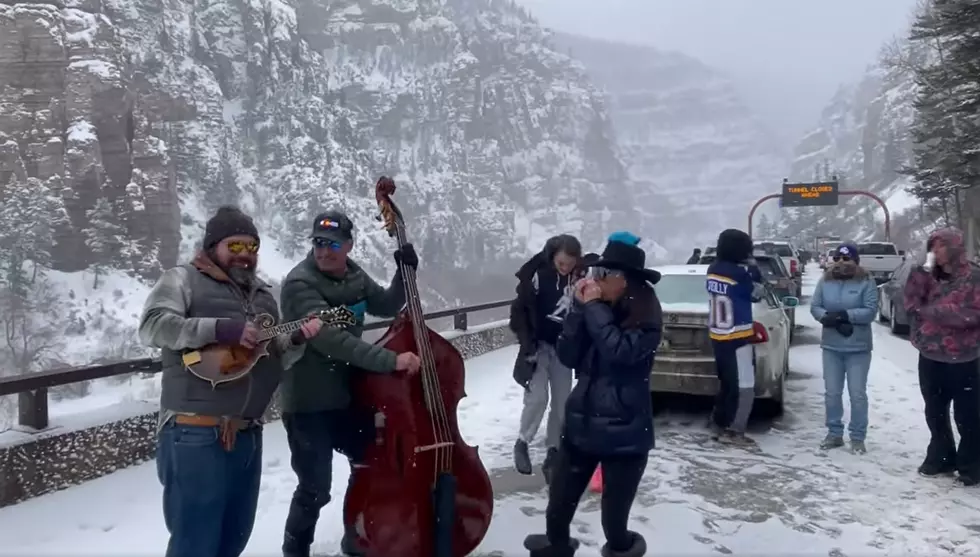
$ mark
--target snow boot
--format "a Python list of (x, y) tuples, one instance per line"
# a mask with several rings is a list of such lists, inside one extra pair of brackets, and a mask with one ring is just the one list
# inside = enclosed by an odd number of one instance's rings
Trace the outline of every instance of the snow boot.
[(947, 475), (952, 475), (955, 471), (956, 467), (954, 462), (948, 459), (939, 462), (929, 461), (928, 459), (922, 463), (918, 469), (919, 474), (925, 477), (933, 477)]
[(524, 546), (529, 552), (529, 557), (573, 557), (579, 546), (578, 540), (574, 538), (570, 538), (568, 544), (561, 547), (553, 546), (548, 539), (546, 534), (531, 534), (526, 537), (524, 541)]
[(859, 441), (851, 440), (851, 452), (855, 454), (867, 454), (867, 449), (864, 441)]
[(578, 549), (579, 544), (577, 539), (573, 538), (568, 538), (568, 545), (560, 547), (552, 545), (548, 540), (548, 534), (532, 534), (524, 539), (524, 548), (530, 552), (530, 557), (574, 557), (575, 553)]
[(828, 450), (836, 448), (843, 447), (844, 443), (843, 437), (839, 437), (834, 435), (828, 434), (820, 444), (820, 450)]
[(604, 544), (601, 550), (601, 557), (642, 557), (646, 554), (647, 548), (644, 538), (638, 533), (629, 530), (629, 533), (632, 537), (632, 544), (630, 548), (624, 551), (615, 551), (609, 548), (608, 543)]
[(514, 462), (516, 470), (521, 474), (526, 475), (532, 475), (533, 471), (529, 453), (528, 443), (520, 439), (518, 439), (515, 444), (514, 451)]
[(553, 448), (549, 448), (542, 466), (542, 472), (544, 476), (546, 484), (550, 485), (553, 469), (557, 455), (557, 449)]
[(956, 480), (959, 484), (965, 487), (970, 487), (977, 486), (980, 482), (980, 474), (974, 473), (968, 473), (960, 472), (957, 477)]

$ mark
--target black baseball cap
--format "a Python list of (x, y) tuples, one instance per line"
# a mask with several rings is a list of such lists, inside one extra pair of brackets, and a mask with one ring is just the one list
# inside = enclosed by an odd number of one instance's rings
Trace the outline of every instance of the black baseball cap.
[(353, 239), (353, 222), (343, 213), (339, 211), (327, 211), (317, 215), (313, 223), (313, 227), (310, 238), (323, 238), (329, 240), (340, 242), (345, 242)]

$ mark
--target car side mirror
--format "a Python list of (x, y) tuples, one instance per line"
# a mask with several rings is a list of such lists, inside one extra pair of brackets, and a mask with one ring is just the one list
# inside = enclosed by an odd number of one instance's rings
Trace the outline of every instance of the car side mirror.
[(782, 298), (782, 302), (784, 306), (789, 307), (795, 307), (799, 306), (800, 302), (799, 298), (792, 296), (787, 296)]

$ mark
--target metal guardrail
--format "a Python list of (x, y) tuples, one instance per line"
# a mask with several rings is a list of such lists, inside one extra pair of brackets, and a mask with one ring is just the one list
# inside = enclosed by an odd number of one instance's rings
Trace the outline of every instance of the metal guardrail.
[[(0, 378), (0, 396), (19, 394), (19, 425), (44, 430), (49, 425), (48, 406), (48, 388), (134, 373), (156, 373), (161, 371), (161, 360), (154, 358), (143, 358), (90, 366), (46, 370), (41, 372)], [(468, 327), (468, 314), (502, 308), (510, 305), (510, 300), (499, 301), (445, 310), (424, 314), (426, 320), (453, 318), (454, 330), (466, 331)], [(364, 331), (387, 328), (394, 320), (384, 320), (364, 324)]]

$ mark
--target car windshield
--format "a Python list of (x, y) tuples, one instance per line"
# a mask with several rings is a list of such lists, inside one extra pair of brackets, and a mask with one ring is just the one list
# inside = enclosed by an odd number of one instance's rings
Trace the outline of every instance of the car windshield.
[(859, 255), (897, 255), (897, 251), (894, 244), (884, 243), (864, 243), (857, 246)]
[(706, 247), (703, 253), (705, 255), (710, 255), (715, 253), (717, 248), (713, 247)]
[(706, 277), (702, 274), (665, 274), (655, 286), (656, 295), (662, 304), (707, 304), (708, 300), (706, 288)]
[(774, 253), (781, 257), (793, 257), (794, 253), (789, 245), (785, 244), (764, 243), (760, 243), (755, 245), (756, 248), (770, 253)]

